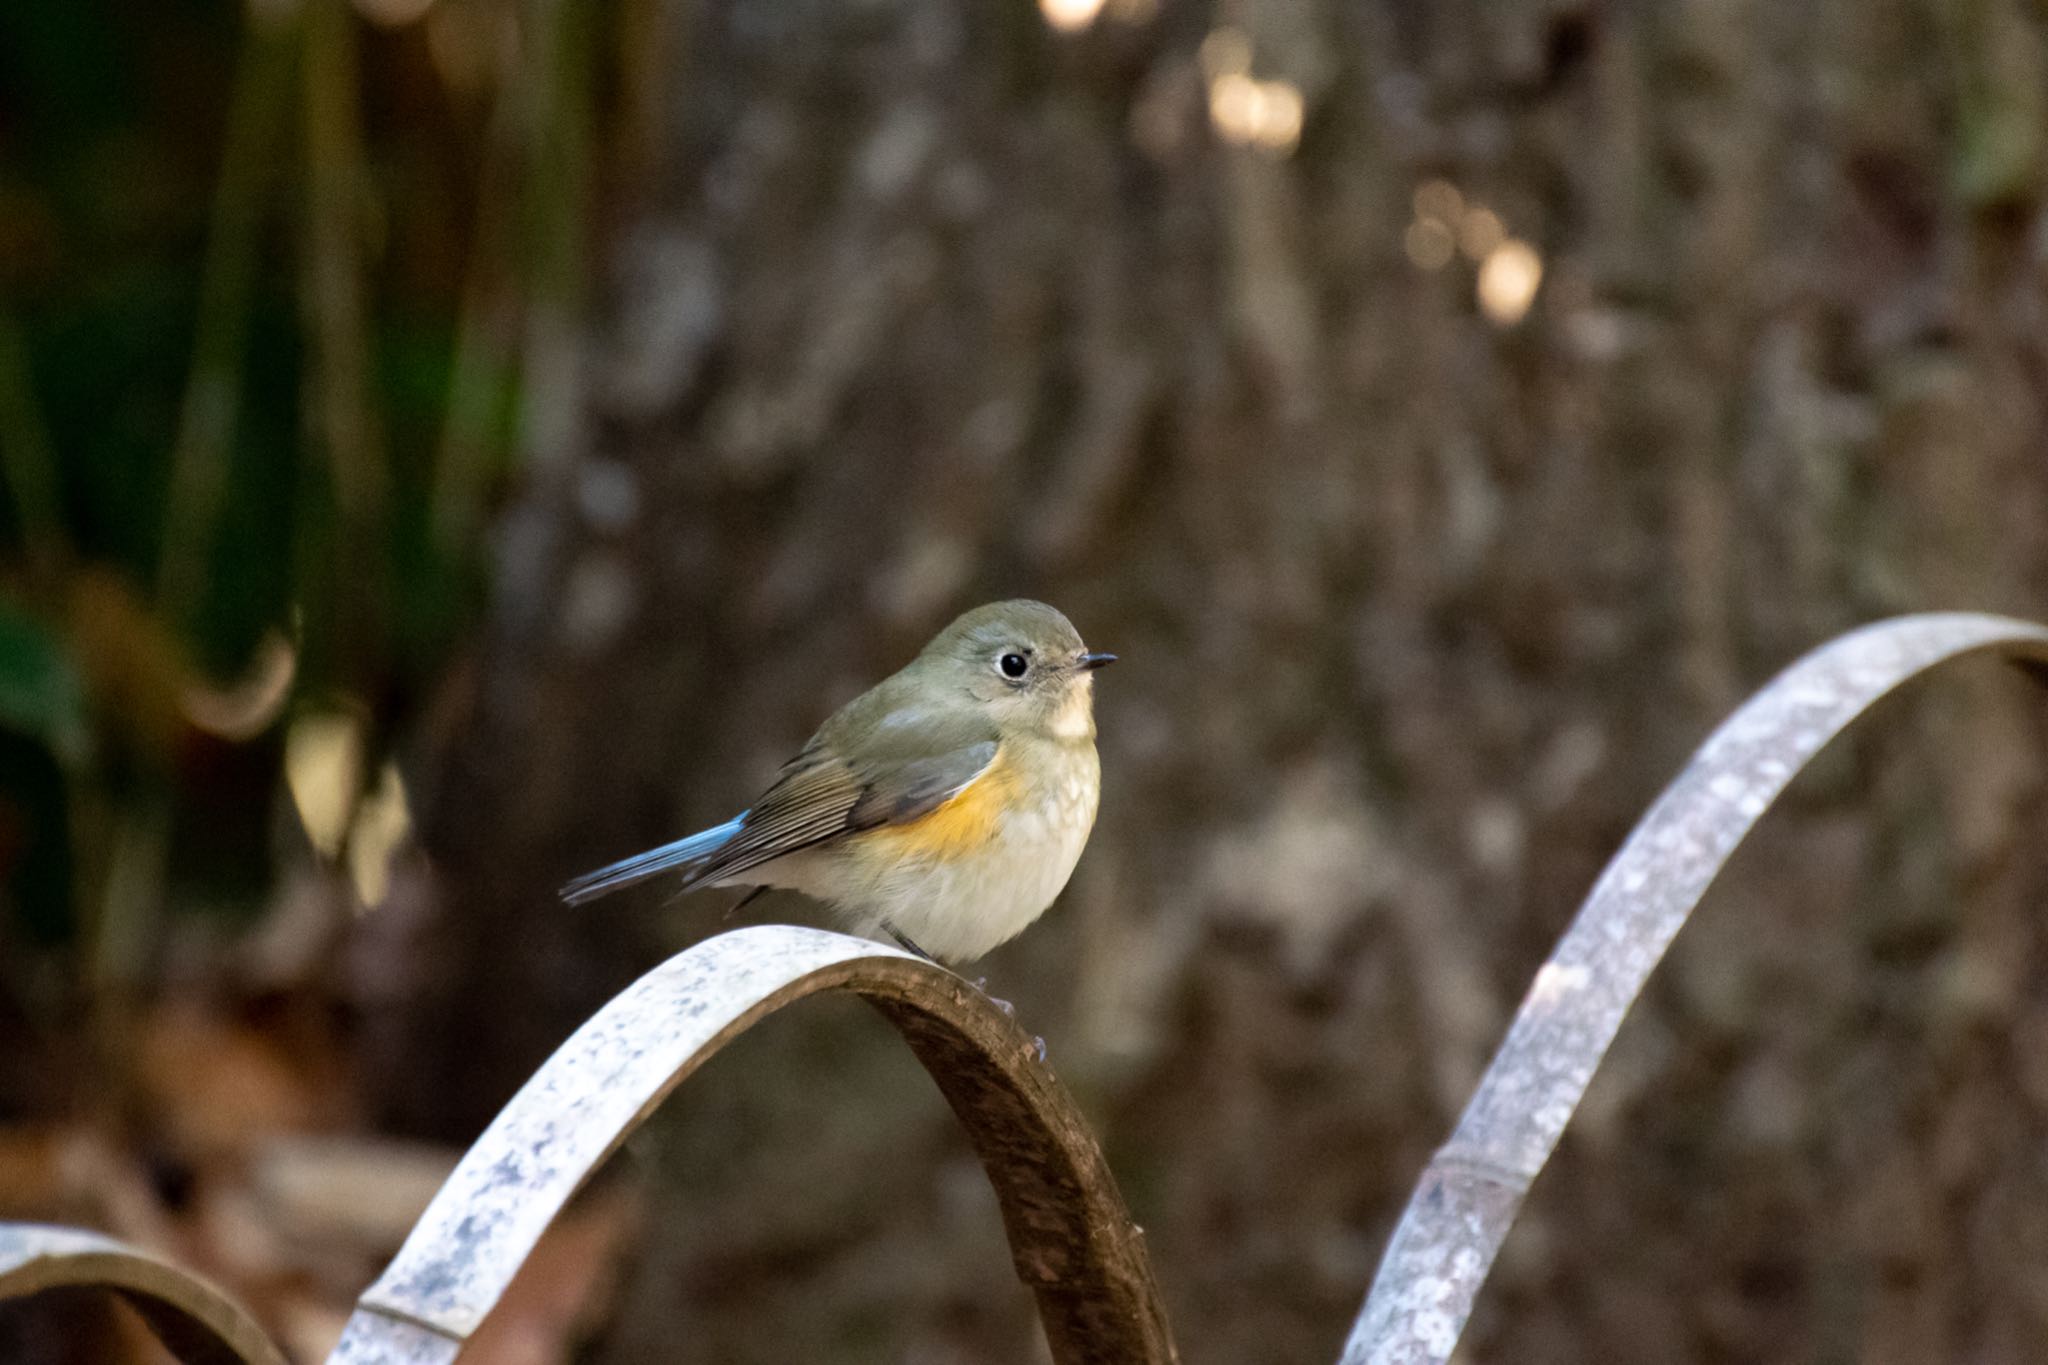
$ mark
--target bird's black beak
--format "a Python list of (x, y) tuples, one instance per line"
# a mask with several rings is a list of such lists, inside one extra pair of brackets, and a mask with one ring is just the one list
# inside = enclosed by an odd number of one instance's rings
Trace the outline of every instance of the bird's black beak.
[(1083, 654), (1078, 661), (1078, 669), (1085, 671), (1089, 671), (1100, 668), (1117, 661), (1118, 656), (1112, 653), (1105, 653), (1100, 652)]

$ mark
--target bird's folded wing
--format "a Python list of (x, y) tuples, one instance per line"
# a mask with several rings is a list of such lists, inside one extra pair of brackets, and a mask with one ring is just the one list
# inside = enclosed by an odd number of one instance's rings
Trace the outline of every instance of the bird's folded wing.
[(993, 739), (914, 757), (900, 752), (859, 764), (847, 762), (816, 742), (785, 767), (777, 780), (741, 818), (740, 830), (693, 871), (691, 884), (707, 884), (727, 879), (781, 856), (848, 834), (884, 825), (906, 823), (924, 816), (967, 788), (994, 763), (998, 746)]

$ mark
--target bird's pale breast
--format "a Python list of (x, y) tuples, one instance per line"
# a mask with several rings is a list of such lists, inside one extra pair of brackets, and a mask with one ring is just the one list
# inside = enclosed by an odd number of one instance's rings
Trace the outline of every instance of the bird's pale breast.
[(871, 932), (887, 922), (942, 960), (966, 960), (978, 957), (1022, 931), (1043, 912), (1067, 882), (1091, 831), (1099, 799), (1099, 763), (1092, 743), (1031, 741), (1001, 753), (973, 783), (928, 815), (903, 825), (885, 826), (850, 838), (834, 850), (833, 865), (809, 868), (810, 889), (835, 901), (857, 928)]

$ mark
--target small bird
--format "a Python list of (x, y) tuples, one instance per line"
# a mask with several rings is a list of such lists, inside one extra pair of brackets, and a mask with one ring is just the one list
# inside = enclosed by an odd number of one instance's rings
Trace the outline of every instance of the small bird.
[(972, 961), (1015, 936), (1037, 919), (1068, 881), (1096, 817), (1101, 779), (1092, 706), (1094, 670), (1115, 661), (1114, 654), (1089, 652), (1064, 614), (1036, 600), (1008, 600), (974, 608), (943, 629), (910, 664), (842, 707), (821, 726), (754, 804), (729, 821), (577, 878), (562, 889), (562, 898), (576, 905), (667, 872), (681, 873), (680, 889), (738, 885), (755, 888), (740, 904), (770, 887), (795, 890), (830, 904), (847, 928), (868, 937), (886, 933), (913, 953), (948, 964)]

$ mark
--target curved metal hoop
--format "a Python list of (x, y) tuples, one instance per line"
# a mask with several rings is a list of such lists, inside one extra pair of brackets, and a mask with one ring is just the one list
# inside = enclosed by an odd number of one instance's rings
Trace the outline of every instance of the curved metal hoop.
[(584, 1024), (535, 1074), (466, 1154), (382, 1277), (363, 1294), (328, 1365), (448, 1365), (490, 1311), (551, 1221), (600, 1163), (700, 1064), (766, 1015), (808, 995), (837, 990), (862, 995), (892, 1022), (933, 1077), (967, 1130), (997, 1193), (1019, 1278), (1035, 1293), (1054, 1359), (1062, 1365), (1169, 1365), (1177, 1359), (1142, 1241), (1086, 1124), (1022, 1030), (955, 974), (894, 949), (842, 935), (784, 925), (735, 930), (695, 946), (643, 977)]
[(162, 1342), (185, 1365), (284, 1365), (284, 1359), (253, 1320), (239, 1307), (205, 1281), (157, 1257), (107, 1237), (77, 1229), (0, 1222), (0, 1302), (62, 1287), (94, 1287), (119, 1294), (135, 1308)]
[(1722, 723), (1655, 803), (1606, 868), (1533, 984), (1453, 1135), (1426, 1169), (1386, 1251), (1340, 1365), (1443, 1365), (1458, 1342), (1482, 1284), (1532, 1182), (1552, 1151), (1643, 984), (1731, 854), (1800, 770), (1833, 738), (1899, 685), (1964, 656), (1988, 653), (2035, 664), (2048, 663), (2048, 629), (2015, 620), (1975, 614), (1929, 614), (1880, 623), (1838, 638), (1795, 663)]

